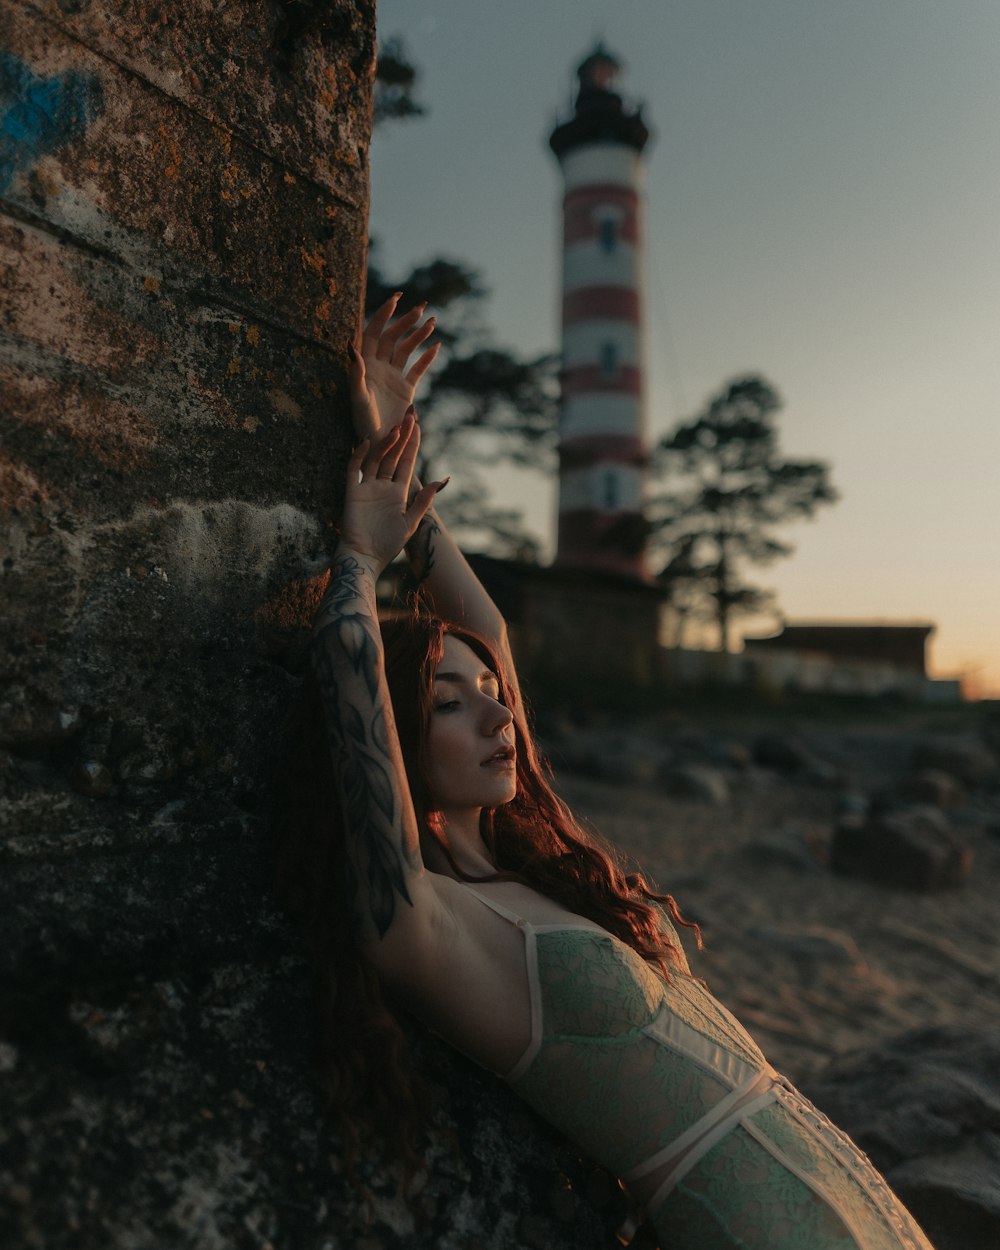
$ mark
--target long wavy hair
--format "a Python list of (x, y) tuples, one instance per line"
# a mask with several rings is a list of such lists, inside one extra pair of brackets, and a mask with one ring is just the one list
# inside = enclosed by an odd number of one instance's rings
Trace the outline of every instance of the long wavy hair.
[[(417, 1163), (414, 1145), (426, 1109), (422, 1084), (413, 1067), (400, 1015), (356, 942), (346, 891), (346, 858), (343, 818), (318, 687), (310, 674), (290, 724), (288, 756), (277, 787), (276, 822), (279, 897), (303, 926), (313, 964), (321, 1022), (320, 1077), (342, 1120), (351, 1165), (362, 1131), (373, 1128), (382, 1141), (394, 1144), (411, 1171)], [(471, 877), (459, 868), (442, 836), (427, 783), (424, 754), (432, 708), (432, 686), (447, 634), (466, 644), (498, 678), (502, 702), (513, 708), (511, 684), (490, 647), (477, 635), (419, 610), (382, 621), (386, 676), (409, 787), (421, 833), (437, 841), (458, 878), (471, 881), (516, 879), (603, 927), (637, 951), (667, 979), (683, 965), (683, 957), (661, 922), (662, 907), (676, 923), (697, 931), (696, 925), (683, 919), (671, 895), (657, 893), (641, 874), (628, 871), (616, 850), (582, 827), (552, 788), (548, 765), (542, 760), (521, 714), (514, 713), (517, 791), (513, 801), (481, 814), (481, 835), (499, 871), (491, 877)]]

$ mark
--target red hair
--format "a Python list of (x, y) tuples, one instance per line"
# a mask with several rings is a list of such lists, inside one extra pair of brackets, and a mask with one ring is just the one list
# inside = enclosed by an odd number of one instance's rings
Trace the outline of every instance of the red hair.
[[(405, 1034), (373, 968), (363, 957), (355, 941), (347, 899), (342, 818), (317, 684), (307, 676), (294, 718), (287, 764), (278, 782), (279, 892), (286, 907), (303, 922), (314, 966), (321, 1015), (323, 1083), (344, 1121), (350, 1155), (357, 1146), (357, 1130), (366, 1122), (381, 1129), (384, 1140), (399, 1142), (411, 1166), (417, 1164), (412, 1145), (421, 1120), (420, 1087), (408, 1063)], [(509, 804), (481, 813), (481, 833), (499, 872), (490, 878), (472, 878), (459, 869), (435, 826), (422, 756), (432, 709), (432, 686), (446, 634), (466, 644), (497, 675), (502, 702), (513, 708), (513, 691), (491, 648), (474, 633), (419, 611), (382, 621), (386, 676), (405, 768), (420, 832), (437, 840), (460, 880), (514, 879), (609, 930), (668, 977), (684, 958), (661, 924), (661, 906), (677, 924), (698, 930), (681, 916), (671, 895), (658, 894), (640, 873), (628, 872), (616, 850), (582, 828), (552, 788), (549, 767), (540, 757), (524, 720), (515, 712), (517, 794)]]
[(504, 878), (517, 879), (607, 929), (629, 945), (669, 977), (671, 964), (680, 965), (682, 957), (659, 923), (659, 906), (664, 907), (676, 923), (697, 929), (680, 915), (672, 896), (656, 893), (640, 873), (627, 873), (618, 852), (593, 834), (584, 830), (552, 788), (550, 768), (540, 756), (524, 721), (514, 714), (517, 757), (517, 795), (511, 802), (495, 810), (482, 811), (481, 834), (500, 872), (489, 878), (472, 878), (458, 868), (428, 817), (433, 807), (425, 778), (422, 750), (429, 729), (433, 677), (440, 661), (445, 635), (461, 640), (497, 675), (501, 699), (509, 708), (515, 702), (509, 682), (490, 646), (475, 633), (425, 614), (413, 613), (382, 622), (386, 673), (403, 757), (419, 828), (439, 841), (457, 877), (471, 881)]

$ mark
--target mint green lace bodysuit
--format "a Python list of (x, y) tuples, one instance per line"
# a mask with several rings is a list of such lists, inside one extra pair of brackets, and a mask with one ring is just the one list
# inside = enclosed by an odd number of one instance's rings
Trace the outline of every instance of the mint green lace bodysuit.
[(863, 1153), (769, 1065), (743, 1027), (684, 969), (666, 981), (631, 948), (591, 923), (534, 925), (470, 886), (472, 894), (523, 932), (531, 1010), (531, 1037), (525, 1053), (503, 1079), (547, 1120), (628, 1185), (656, 1175), (660, 1180), (645, 1206), (666, 1250), (932, 1250), (930, 1244)]

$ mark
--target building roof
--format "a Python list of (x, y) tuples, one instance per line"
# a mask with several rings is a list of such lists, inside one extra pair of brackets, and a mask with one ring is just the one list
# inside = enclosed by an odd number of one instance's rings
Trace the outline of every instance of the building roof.
[(893, 623), (871, 622), (850, 623), (830, 622), (810, 622), (798, 624), (786, 624), (778, 635), (759, 637), (744, 637), (744, 646), (752, 649), (783, 650), (817, 653), (839, 658), (889, 663), (901, 669), (926, 674), (926, 642), (937, 626), (931, 623)]

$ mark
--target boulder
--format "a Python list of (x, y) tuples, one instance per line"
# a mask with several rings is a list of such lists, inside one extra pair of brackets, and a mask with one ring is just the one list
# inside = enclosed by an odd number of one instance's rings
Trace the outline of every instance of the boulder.
[(578, 731), (574, 734), (543, 739), (547, 754), (558, 773), (568, 772), (622, 786), (654, 784), (662, 767), (666, 752), (659, 745), (639, 736), (632, 738), (610, 730)]
[(837, 965), (845, 968), (861, 971), (867, 966), (856, 942), (850, 935), (840, 930), (819, 925), (762, 924), (751, 926), (746, 932), (746, 938), (798, 959), (815, 964)]
[(575, 774), (587, 777), (597, 777), (601, 776), (599, 753), (595, 748), (585, 743), (571, 744), (554, 744), (545, 742), (545, 754), (558, 774)]
[(844, 776), (836, 766), (825, 760), (814, 759), (799, 775), (801, 780), (807, 784), (822, 789), (839, 789), (844, 783)]
[(820, 1076), (803, 1091), (866, 1152), (923, 1227), (938, 1250), (991, 1250), (1000, 1244), (1000, 1031), (995, 1028), (971, 1033), (964, 1027), (944, 1025), (913, 1031), (834, 1060)]
[(754, 762), (760, 765), (780, 772), (793, 774), (803, 772), (813, 767), (816, 763), (816, 757), (797, 736), (784, 734), (764, 734), (757, 737), (753, 743), (752, 752)]
[(740, 741), (734, 738), (713, 736), (706, 745), (705, 752), (705, 757), (709, 763), (721, 767), (742, 772), (749, 768), (752, 762), (752, 754), (748, 747)]
[(900, 788), (900, 794), (903, 799), (918, 803), (923, 803), (940, 808), (957, 807), (965, 797), (964, 786), (954, 775), (935, 768), (921, 768), (905, 779)]
[(818, 845), (816, 840), (807, 836), (779, 832), (754, 839), (741, 848), (740, 855), (754, 865), (785, 867), (797, 871), (820, 872), (826, 858), (825, 847)]
[(928, 738), (916, 744), (913, 754), (913, 766), (917, 769), (935, 769), (952, 775), (968, 785), (975, 786), (997, 781), (1000, 777), (1000, 765), (996, 754), (978, 738), (958, 736), (946, 738)]
[(660, 767), (660, 756), (651, 750), (626, 745), (612, 746), (594, 752), (591, 775), (617, 785), (632, 785), (647, 786), (655, 783)]
[(858, 791), (846, 790), (838, 795), (836, 805), (838, 815), (846, 817), (863, 818), (867, 816), (871, 806), (871, 802), (868, 796)]
[[(182, 1250), (229, 1250), (270, 1245), (391, 1250), (509, 1250), (566, 1245), (602, 1250), (624, 1218), (624, 1202), (611, 1177), (581, 1159), (502, 1084), (415, 1027), (410, 1037), (434, 1112), (415, 1146), (423, 1159), (412, 1210), (404, 1200), (401, 1168), (372, 1148), (362, 1149), (353, 1175), (346, 1164), (348, 1150), (314, 1075), (315, 1031), (309, 972), (278, 918), (264, 913), (259, 917), (275, 930), (266, 942), (258, 931), (251, 960), (233, 947), (231, 963), (206, 958), (202, 969), (136, 959), (134, 974), (107, 976), (106, 965), (91, 960), (69, 991), (52, 962), (36, 952), (37, 986), (4, 1002), (11, 1010), (0, 1047), (4, 1115), (0, 1121), (0, 1241), (4, 1246), (72, 1250), (170, 1246)], [(233, 846), (233, 862), (249, 848)]]
[(926, 891), (936, 891), (960, 886), (968, 878), (972, 862), (972, 850), (957, 836), (937, 809), (929, 807), (914, 807), (873, 814), (870, 818), (844, 817), (836, 827), (830, 849), (830, 866), (841, 874), (864, 878), (886, 886)]
[(708, 803), (721, 806), (729, 801), (729, 786), (721, 772), (706, 765), (692, 764), (670, 766), (660, 775), (663, 789), (672, 797)]

